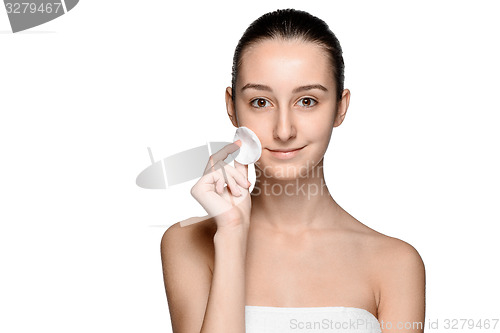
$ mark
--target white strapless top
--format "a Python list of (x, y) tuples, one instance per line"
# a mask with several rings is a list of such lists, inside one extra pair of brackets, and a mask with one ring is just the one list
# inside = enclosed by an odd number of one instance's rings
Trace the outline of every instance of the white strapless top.
[(245, 306), (245, 317), (246, 333), (292, 333), (305, 332), (309, 333), (318, 332), (324, 333), (328, 332), (357, 333), (381, 333), (380, 325), (376, 317), (371, 313), (365, 309), (350, 307), (281, 307), (259, 306)]

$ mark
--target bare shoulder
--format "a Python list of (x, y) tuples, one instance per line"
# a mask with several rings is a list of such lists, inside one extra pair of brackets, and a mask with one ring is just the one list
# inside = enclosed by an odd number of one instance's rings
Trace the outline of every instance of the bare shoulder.
[(188, 235), (196, 237), (200, 237), (209, 236), (211, 232), (215, 233), (216, 229), (216, 226), (213, 218), (202, 219), (199, 217), (193, 217), (177, 222), (170, 226), (165, 232), (162, 238), (162, 243), (165, 239), (179, 237), (185, 237)]
[(174, 255), (181, 252), (185, 255), (200, 255), (204, 260), (209, 260), (209, 256), (213, 250), (213, 239), (216, 229), (216, 225), (213, 219), (206, 219), (196, 223), (190, 224), (194, 220), (199, 220), (199, 217), (193, 217), (176, 223), (170, 226), (164, 233), (161, 240), (161, 250), (162, 256), (171, 254)]
[(381, 275), (389, 274), (392, 272), (400, 272), (404, 270), (412, 269), (414, 271), (419, 270), (424, 271), (424, 263), (418, 251), (410, 244), (400, 239), (379, 233), (376, 238), (374, 247), (373, 258), (379, 265)]
[(356, 234), (357, 243), (364, 248), (369, 259), (376, 262), (378, 267), (384, 267), (386, 268), (392, 266), (411, 265), (423, 269), (423, 262), (419, 253), (412, 245), (400, 239), (386, 235), (368, 227), (362, 223), (356, 220), (355, 227), (352, 228), (353, 234)]
[(363, 249), (363, 258), (367, 261), (363, 261), (369, 269), (369, 274), (375, 296), (379, 313), (391, 313), (393, 308), (404, 308), (404, 300), (410, 299), (414, 300), (415, 309), (411, 310), (412, 313), (421, 313), (421, 307), (424, 302), (425, 288), (425, 267), (422, 259), (418, 251), (410, 244), (400, 239), (383, 234), (368, 227), (360, 222), (355, 225), (356, 245)]
[(165, 288), (171, 319), (173, 332), (199, 332), (201, 327), (206, 309), (213, 273), (213, 236), (215, 232), (216, 226), (213, 220), (208, 219), (194, 224), (181, 226), (182, 221), (174, 224), (165, 231), (161, 240), (161, 256)]
[(413, 290), (419, 294), (423, 294), (425, 287), (425, 268), (423, 260), (417, 250), (410, 244), (400, 239), (392, 237), (386, 236), (386, 238), (377, 256), (376, 260), (379, 266), (376, 272), (380, 282), (379, 282), (381, 293), (391, 288)]

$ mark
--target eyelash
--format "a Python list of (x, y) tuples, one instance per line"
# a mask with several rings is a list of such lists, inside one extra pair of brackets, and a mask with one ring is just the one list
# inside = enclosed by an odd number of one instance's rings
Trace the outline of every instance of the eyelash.
[[(311, 106), (301, 106), (305, 108), (310, 108), (314, 106), (319, 102), (313, 98), (309, 97), (304, 97), (299, 100), (300, 101), (301, 101), (306, 99), (314, 102), (313, 103)], [(269, 103), (269, 101), (263, 98), (255, 98), (257, 99), (253, 99), (250, 103), (254, 108), (263, 108), (267, 106), (259, 107), (261, 106), (256, 106), (255, 103), (256, 101), (263, 100)]]

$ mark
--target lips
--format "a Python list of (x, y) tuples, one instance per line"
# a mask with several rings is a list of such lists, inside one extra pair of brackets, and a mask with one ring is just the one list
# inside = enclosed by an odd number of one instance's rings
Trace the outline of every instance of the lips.
[(305, 146), (297, 148), (281, 149), (272, 149), (266, 148), (269, 150), (273, 152), (281, 152), (285, 153), (286, 152), (290, 152), (294, 151), (299, 150), (305, 147)]
[(270, 150), (271, 155), (279, 159), (290, 159), (298, 155), (305, 146), (298, 148), (278, 149), (272, 149), (266, 148), (269, 152)]

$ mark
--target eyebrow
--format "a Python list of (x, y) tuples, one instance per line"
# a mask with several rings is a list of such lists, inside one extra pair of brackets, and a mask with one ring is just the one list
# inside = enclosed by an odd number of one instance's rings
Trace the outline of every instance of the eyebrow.
[[(298, 87), (293, 90), (292, 93), (295, 93), (314, 89), (318, 89), (326, 92), (328, 89), (322, 85), (320, 84), (310, 84), (312, 85), (307, 85)], [(266, 91), (272, 92), (272, 89), (268, 86), (266, 85), (249, 83), (242, 87), (241, 91), (242, 91), (246, 89), (252, 89)]]

